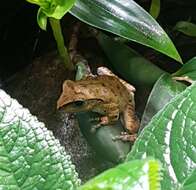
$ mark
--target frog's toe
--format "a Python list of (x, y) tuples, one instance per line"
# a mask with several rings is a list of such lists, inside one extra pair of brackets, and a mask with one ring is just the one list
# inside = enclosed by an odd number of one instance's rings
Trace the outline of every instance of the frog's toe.
[(137, 136), (137, 134), (129, 134), (126, 132), (121, 132), (121, 135), (117, 136), (116, 135), (113, 139), (115, 142), (117, 140), (128, 141), (132, 143), (136, 140)]

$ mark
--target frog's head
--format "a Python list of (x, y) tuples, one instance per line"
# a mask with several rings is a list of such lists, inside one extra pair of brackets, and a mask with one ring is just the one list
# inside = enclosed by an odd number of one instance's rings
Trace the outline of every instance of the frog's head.
[(63, 91), (57, 102), (57, 109), (63, 109), (64, 111), (72, 113), (77, 112), (88, 111), (93, 110), (96, 106), (102, 102), (102, 100), (97, 98), (96, 95), (89, 90), (88, 86), (85, 86), (82, 82), (78, 81), (76, 81), (66, 80), (63, 85)]

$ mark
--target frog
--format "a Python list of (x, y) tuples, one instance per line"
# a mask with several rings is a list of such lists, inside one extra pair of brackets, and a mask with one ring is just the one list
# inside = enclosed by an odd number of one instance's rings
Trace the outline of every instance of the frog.
[(139, 127), (139, 123), (135, 113), (135, 109), (134, 96), (135, 88), (131, 85), (122, 79), (121, 79), (113, 73), (108, 68), (104, 67), (99, 67), (97, 70), (97, 75), (89, 74), (85, 76), (80, 80), (76, 81), (70, 80), (65, 80), (62, 88), (62, 92), (57, 102), (57, 109), (62, 109), (66, 112), (70, 113), (74, 113), (90, 111), (98, 113), (101, 116), (98, 118), (99, 122), (96, 128), (109, 124), (113, 124), (121, 118), (125, 128), (126, 132), (121, 132), (123, 133), (114, 139), (120, 139), (124, 141), (129, 141), (134, 142), (136, 138), (138, 129)]

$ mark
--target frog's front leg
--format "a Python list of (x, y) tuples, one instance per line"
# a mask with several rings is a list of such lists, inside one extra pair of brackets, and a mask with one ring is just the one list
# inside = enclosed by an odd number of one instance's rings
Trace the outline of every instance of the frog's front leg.
[(119, 118), (119, 109), (117, 105), (118, 104), (112, 103), (104, 103), (106, 104), (102, 104), (99, 108), (98, 106), (95, 110), (92, 111), (94, 111), (101, 114), (102, 116), (99, 117), (99, 122), (98, 124), (94, 126), (92, 130), (94, 131), (98, 128), (102, 127), (102, 126), (116, 122)]

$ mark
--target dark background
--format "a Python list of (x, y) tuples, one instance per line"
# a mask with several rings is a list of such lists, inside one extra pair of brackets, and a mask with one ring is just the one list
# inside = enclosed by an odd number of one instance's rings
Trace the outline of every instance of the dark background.
[[(53, 39), (50, 28), (49, 28), (47, 32), (40, 30), (37, 24), (36, 20), (36, 16), (38, 7), (31, 4), (23, 0), (14, 0), (10, 1), (3, 1), (2, 0), (0, 10), (0, 78), (2, 82), (12, 75), (32, 62), (33, 58), (41, 55), (46, 52), (50, 49), (55, 48)], [(191, 19), (192, 22), (196, 22), (196, 0), (183, 1), (185, 0), (163, 0), (161, 6), (161, 10), (159, 18), (158, 16), (158, 21), (165, 30), (170, 36), (174, 42), (182, 57), (185, 61), (196, 55), (195, 54), (196, 44), (196, 39), (185, 36), (181, 34), (176, 35), (171, 29), (177, 21)], [(136, 2), (143, 6), (147, 10), (149, 10), (150, 0), (137, 0)], [(146, 47), (138, 45), (137, 50), (142, 51), (146, 51)], [(163, 62), (172, 61), (168, 60), (162, 55), (160, 55), (164, 57)], [(75, 19), (71, 17), (73, 16), (69, 16), (70, 19)]]

